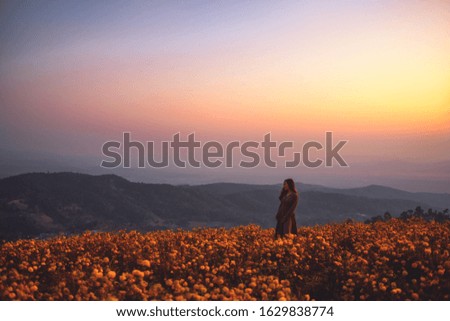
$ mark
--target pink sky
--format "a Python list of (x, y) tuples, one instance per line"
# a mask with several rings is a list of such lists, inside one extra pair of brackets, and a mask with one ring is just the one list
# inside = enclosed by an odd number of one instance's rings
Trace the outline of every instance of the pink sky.
[[(131, 132), (136, 140), (168, 140), (178, 131), (185, 137), (193, 131), (201, 141), (260, 140), (269, 131), (277, 141), (288, 140), (301, 144), (308, 140), (322, 140), (326, 131), (333, 131), (336, 138), (348, 140), (344, 154), (350, 162), (376, 162), (397, 160), (386, 170), (393, 175), (402, 167), (402, 162), (431, 163), (449, 161), (450, 131), (450, 3), (443, 1), (382, 1), (362, 3), (358, 1), (334, 2), (263, 1), (259, 2), (232, 2), (135, 3), (127, 7), (113, 1), (106, 4), (35, 2), (27, 6), (7, 1), (0, 9), (0, 88), (2, 149), (97, 158), (104, 141), (119, 139), (124, 131)], [(363, 177), (364, 173), (355, 170), (350, 177)]]

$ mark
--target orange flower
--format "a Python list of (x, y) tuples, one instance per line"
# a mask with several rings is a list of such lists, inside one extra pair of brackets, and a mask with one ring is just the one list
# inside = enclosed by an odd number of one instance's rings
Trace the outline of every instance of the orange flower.
[[(273, 241), (273, 229), (262, 229), (256, 225), (241, 226), (228, 229), (202, 228), (189, 231), (177, 230), (157, 231), (143, 234), (136, 231), (109, 233), (86, 233), (69, 237), (57, 237), (46, 240), (22, 240), (0, 243), (0, 299), (7, 300), (316, 300), (327, 299), (330, 295), (343, 300), (396, 300), (400, 299), (423, 300), (447, 300), (449, 291), (447, 277), (450, 264), (447, 240), (450, 236), (450, 222), (434, 223), (417, 220), (403, 221), (395, 219), (370, 225), (361, 223), (343, 224), (329, 224), (312, 227), (299, 227), (297, 235)], [(334, 294), (328, 292), (330, 279), (340, 285)]]

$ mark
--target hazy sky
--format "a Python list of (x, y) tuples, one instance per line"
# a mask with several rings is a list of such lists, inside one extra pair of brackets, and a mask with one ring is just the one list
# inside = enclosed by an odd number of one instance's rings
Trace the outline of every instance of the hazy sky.
[[(135, 140), (168, 140), (179, 131), (184, 138), (193, 131), (201, 141), (261, 140), (268, 131), (276, 141), (289, 140), (299, 144), (315, 139), (323, 142), (326, 130), (334, 132), (335, 138), (349, 141), (343, 152), (350, 162), (391, 162), (385, 172), (395, 176), (404, 162), (434, 163), (449, 162), (450, 135), (450, 1), (78, 1), (2, 1), (0, 5), (0, 147), (4, 150), (94, 158), (101, 158), (100, 148), (106, 140), (119, 140), (124, 131), (131, 132)], [(450, 180), (435, 172), (432, 179)]]

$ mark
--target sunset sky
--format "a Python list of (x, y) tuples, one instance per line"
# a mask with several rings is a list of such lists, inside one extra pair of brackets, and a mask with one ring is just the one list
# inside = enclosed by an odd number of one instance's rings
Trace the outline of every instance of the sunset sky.
[[(169, 140), (178, 131), (184, 138), (193, 131), (200, 141), (260, 140), (270, 131), (273, 139), (294, 141), (299, 147), (308, 140), (324, 141), (325, 131), (332, 131), (336, 140), (349, 140), (342, 153), (350, 165), (349, 169), (285, 170), (265, 172), (261, 169), (245, 172), (245, 181), (257, 183), (276, 183), (288, 175), (312, 183), (339, 186), (357, 186), (376, 183), (412, 190), (450, 192), (450, 175), (444, 171), (450, 167), (450, 1), (244, 1), (34, 1), (30, 2), (2, 1), (0, 5), (0, 149), (5, 153), (15, 153), (31, 158), (46, 154), (50, 158), (76, 158), (93, 168), (98, 168), (102, 144), (109, 140), (120, 140), (124, 131), (131, 132), (133, 139), (143, 141)], [(203, 170), (193, 171), (182, 180), (182, 169), (173, 169), (174, 176), (159, 175), (157, 180), (173, 183), (206, 182)], [(209, 180), (243, 181), (241, 170), (216, 169)]]

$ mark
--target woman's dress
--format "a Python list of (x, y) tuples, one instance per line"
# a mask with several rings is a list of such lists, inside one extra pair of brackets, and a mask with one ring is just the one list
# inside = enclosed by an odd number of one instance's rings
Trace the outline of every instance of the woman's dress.
[(278, 235), (282, 236), (289, 233), (297, 234), (297, 227), (295, 215), (295, 211), (298, 203), (298, 193), (291, 193), (285, 195), (281, 200), (276, 217), (277, 221), (275, 232), (275, 237)]

